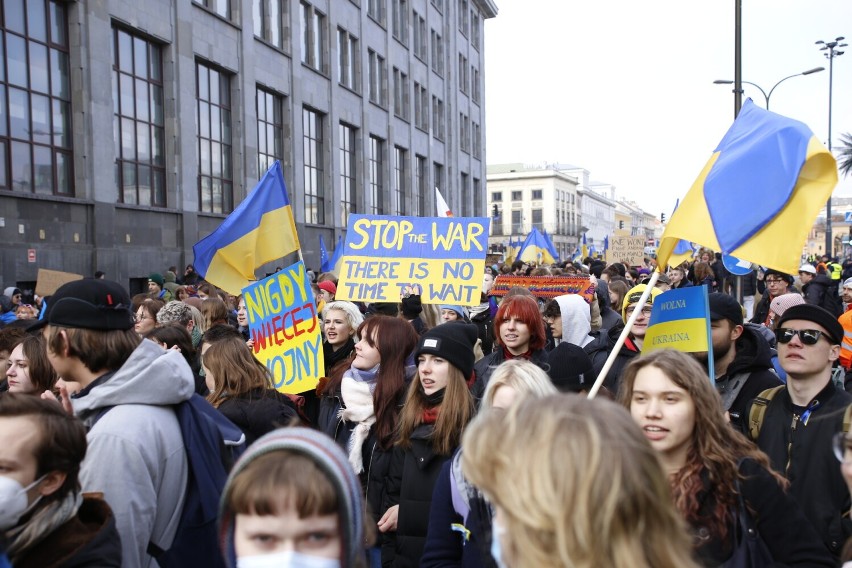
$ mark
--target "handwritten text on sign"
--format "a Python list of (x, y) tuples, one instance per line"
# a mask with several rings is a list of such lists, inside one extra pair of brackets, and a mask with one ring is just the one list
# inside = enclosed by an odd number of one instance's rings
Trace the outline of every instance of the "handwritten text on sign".
[(322, 340), (315, 302), (304, 264), (300, 261), (278, 272), (243, 289), (254, 355), (272, 372), (274, 386), (277, 390), (287, 393), (301, 393), (315, 388), (320, 376), (324, 375)]
[(350, 215), (336, 298), (342, 300), (373, 302), (399, 302), (403, 293), (420, 293), (422, 303), (440, 304), (479, 305), (490, 218), (435, 218)]
[(621, 236), (611, 238), (607, 252), (607, 262), (625, 262), (630, 266), (642, 266), (644, 263), (644, 246), (645, 240), (643, 237), (625, 236)]

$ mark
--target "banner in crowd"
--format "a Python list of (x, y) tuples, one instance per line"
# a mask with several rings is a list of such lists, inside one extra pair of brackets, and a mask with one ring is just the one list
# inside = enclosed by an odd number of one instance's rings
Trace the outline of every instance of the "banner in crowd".
[(337, 289), (336, 300), (398, 303), (403, 293), (420, 294), (422, 303), (430, 304), (479, 305), (490, 224), (490, 218), (416, 217), (398, 217), (352, 214), (349, 218)]
[(608, 264), (616, 262), (625, 263), (629, 266), (644, 266), (644, 254), (645, 238), (640, 236), (614, 236), (609, 242), (609, 247), (606, 252), (606, 260)]
[(536, 277), (505, 275), (499, 275), (495, 280), (489, 295), (503, 297), (511, 289), (517, 287), (528, 289), (533, 295), (539, 298), (549, 299), (566, 294), (577, 294), (583, 297), (586, 302), (591, 303), (595, 296), (595, 288), (588, 276), (548, 276)]
[(243, 293), (249, 325), (253, 354), (272, 372), (274, 387), (284, 393), (301, 393), (315, 388), (319, 378), (324, 375), (324, 361), (319, 318), (305, 265), (300, 261), (266, 278), (243, 288)]
[(684, 352), (708, 352), (709, 368), (713, 369), (708, 293), (706, 286), (694, 286), (664, 292), (654, 299), (651, 316), (642, 347), (642, 354), (661, 349), (673, 349)]

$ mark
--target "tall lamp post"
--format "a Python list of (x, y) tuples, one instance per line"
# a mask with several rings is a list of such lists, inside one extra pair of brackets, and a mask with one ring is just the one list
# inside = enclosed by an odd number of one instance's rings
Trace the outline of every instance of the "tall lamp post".
[[(769, 111), (769, 104), (771, 95), (778, 86), (785, 81), (794, 77), (808, 75), (820, 72), (824, 70), (824, 67), (818, 67), (788, 76), (780, 80), (770, 89), (768, 93), (761, 87), (757, 84), (749, 81), (741, 81), (741, 83), (752, 85), (758, 89), (763, 95), (765, 99), (765, 108)], [(713, 84), (734, 84), (734, 80), (726, 80), (716, 79)]]
[[(845, 38), (841, 36), (830, 42), (825, 42), (821, 40), (817, 41), (815, 45), (821, 45), (820, 50), (825, 52), (824, 55), (829, 61), (829, 97), (828, 120), (828, 149), (831, 154), (832, 148), (831, 136), (832, 124), (832, 102), (833, 80), (833, 59), (838, 56), (843, 55), (844, 51), (837, 50), (848, 46), (842, 42)], [(831, 220), (831, 197), (829, 196), (826, 205), (826, 244), (825, 253), (833, 258), (833, 244)]]

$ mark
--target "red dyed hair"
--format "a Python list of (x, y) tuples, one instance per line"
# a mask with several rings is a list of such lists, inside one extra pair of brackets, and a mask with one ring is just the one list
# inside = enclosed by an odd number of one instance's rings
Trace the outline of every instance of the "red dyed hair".
[(494, 331), (495, 343), (500, 344), (500, 338), (499, 327), (502, 322), (512, 317), (516, 318), (526, 324), (530, 331), (529, 350), (534, 351), (542, 349), (546, 343), (544, 323), (536, 300), (530, 296), (519, 295), (507, 297), (501, 302), (494, 320)]

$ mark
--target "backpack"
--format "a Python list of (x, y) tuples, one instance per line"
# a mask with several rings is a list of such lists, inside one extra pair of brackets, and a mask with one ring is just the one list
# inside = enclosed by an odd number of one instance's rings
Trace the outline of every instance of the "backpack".
[[(763, 391), (755, 398), (749, 411), (748, 435), (752, 441), (757, 442), (765, 415), (767, 409), (770, 403), (777, 393), (787, 387), (784, 385), (780, 385)], [(852, 403), (846, 407), (843, 418), (842, 429), (843, 433), (848, 433), (852, 424)], [(844, 389), (841, 385), (840, 390)]]
[[(230, 468), (246, 448), (245, 437), (242, 431), (198, 394), (193, 394), (190, 399), (173, 406), (180, 428), (187, 455), (188, 471), (185, 501), (173, 542), (169, 549), (165, 550), (152, 542), (148, 543), (147, 552), (157, 560), (157, 564), (162, 568), (197, 566), (224, 568), (225, 563), (219, 549), (217, 527), (217, 518), (220, 499)], [(93, 425), (113, 407), (105, 407), (97, 413)]]

